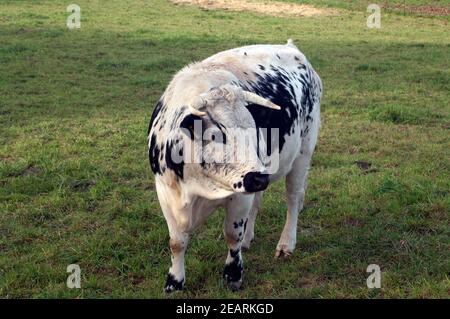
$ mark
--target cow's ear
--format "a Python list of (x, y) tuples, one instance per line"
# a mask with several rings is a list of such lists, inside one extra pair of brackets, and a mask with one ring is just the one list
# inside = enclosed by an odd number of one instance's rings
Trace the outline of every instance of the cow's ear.
[(184, 118), (180, 124), (180, 128), (182, 129), (182, 132), (192, 139), (195, 137), (201, 137), (203, 133), (203, 127), (202, 118), (199, 116), (193, 114), (189, 114)]

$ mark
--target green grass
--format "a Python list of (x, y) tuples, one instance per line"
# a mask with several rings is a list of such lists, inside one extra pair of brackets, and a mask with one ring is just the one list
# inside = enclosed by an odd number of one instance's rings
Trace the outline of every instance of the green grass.
[[(157, 200), (147, 158), (146, 133), (148, 120), (154, 105), (175, 72), (184, 65), (228, 48), (255, 43), (282, 43), (292, 37), (321, 75), (325, 90), (322, 108), (322, 128), (310, 176), (305, 209), (300, 218), (297, 250), (289, 261), (273, 262), (273, 253), (285, 220), (284, 184), (276, 183), (266, 194), (256, 226), (256, 242), (244, 256), (247, 270), (244, 289), (236, 294), (226, 290), (220, 277), (226, 255), (226, 245), (221, 235), (223, 211), (213, 215), (192, 239), (187, 256), (187, 290), (174, 298), (215, 297), (414, 298), (449, 297), (450, 137), (450, 75), (448, 17), (422, 17), (383, 13), (381, 30), (367, 29), (365, 10), (347, 11), (336, 17), (278, 18), (242, 12), (205, 11), (191, 6), (174, 6), (165, 1), (77, 1), (82, 9), (82, 29), (71, 31), (65, 27), (67, 1), (2, 1), (0, 16), (0, 296), (8, 298), (77, 297), (165, 297), (162, 290), (170, 259), (167, 228)], [(82, 274), (82, 290), (66, 289), (66, 266), (72, 263), (80, 264)], [(366, 267), (378, 263), (383, 271), (381, 290), (369, 290), (366, 286)], [(363, 172), (355, 163), (358, 159), (372, 163), (371, 172)]]

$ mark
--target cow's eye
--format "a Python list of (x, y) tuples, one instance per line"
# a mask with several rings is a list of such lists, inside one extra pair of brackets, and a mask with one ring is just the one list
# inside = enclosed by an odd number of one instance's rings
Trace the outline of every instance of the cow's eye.
[(224, 143), (225, 145), (225, 135), (221, 130), (217, 129), (213, 129), (211, 128), (206, 131), (204, 135), (204, 142), (207, 143), (213, 142), (216, 143), (220, 143), (218, 144)]
[(215, 132), (214, 133), (211, 137), (211, 140), (217, 143), (221, 143), (225, 144), (226, 142), (226, 134), (219, 130)]
[[(189, 114), (184, 118), (180, 124), (180, 128), (184, 129), (183, 133), (187, 134), (192, 140), (196, 136), (202, 136), (199, 134), (203, 134), (204, 129), (203, 126), (202, 118), (198, 116), (191, 114)], [(201, 132), (195, 132), (196, 127), (202, 130)], [(197, 127), (196, 125), (197, 122)]]
[(205, 140), (208, 142), (215, 142), (219, 140), (220, 140), (220, 136), (217, 135), (221, 132), (213, 132), (207, 136), (205, 136)]

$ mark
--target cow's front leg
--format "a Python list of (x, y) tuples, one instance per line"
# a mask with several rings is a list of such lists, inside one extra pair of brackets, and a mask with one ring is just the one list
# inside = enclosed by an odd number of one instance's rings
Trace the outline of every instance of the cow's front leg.
[(184, 264), (185, 254), (189, 238), (188, 234), (179, 232), (181, 233), (172, 234), (169, 242), (171, 253), (171, 264), (164, 289), (167, 293), (183, 289), (185, 281), (185, 262)]
[(257, 192), (259, 193), (255, 193), (254, 198), (253, 204), (248, 217), (248, 221), (245, 226), (244, 229), (245, 230), (242, 245), (242, 249), (247, 251), (250, 247), (251, 243), (254, 238), (254, 230), (256, 218), (258, 211), (262, 198), (263, 192)]
[(189, 218), (182, 218), (190, 215), (177, 209), (177, 203), (180, 203), (179, 194), (169, 187), (158, 178), (156, 178), (155, 181), (158, 198), (168, 227), (170, 239), (169, 244), (171, 252), (171, 264), (164, 288), (167, 293), (183, 289), (185, 281), (185, 267), (184, 263), (185, 255), (189, 239), (188, 227), (185, 226), (189, 223)]
[(243, 281), (243, 262), (241, 250), (242, 242), (249, 213), (253, 203), (254, 195), (242, 195), (240, 194), (229, 197), (226, 208), (227, 211), (224, 224), (224, 234), (228, 247), (228, 253), (223, 274), (225, 280), (229, 288), (234, 291), (240, 289)]

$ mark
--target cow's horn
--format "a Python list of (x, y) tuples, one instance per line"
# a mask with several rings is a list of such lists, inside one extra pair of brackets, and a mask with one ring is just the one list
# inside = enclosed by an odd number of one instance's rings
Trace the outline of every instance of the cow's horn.
[(267, 99), (264, 98), (254, 93), (247, 91), (242, 91), (243, 96), (245, 101), (249, 102), (266, 107), (277, 110), (280, 110), (281, 108), (280, 106), (273, 103)]
[(203, 111), (198, 110), (204, 108), (207, 106), (207, 102), (204, 98), (200, 97), (199, 97), (197, 101), (189, 106), (189, 109), (192, 114), (199, 116), (205, 116), (207, 113)]

